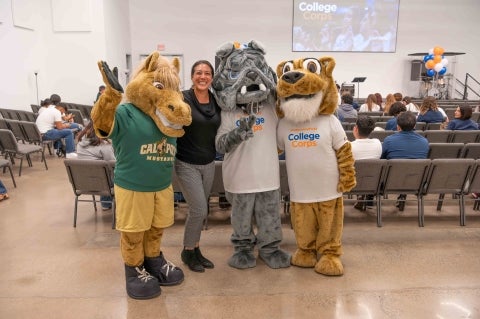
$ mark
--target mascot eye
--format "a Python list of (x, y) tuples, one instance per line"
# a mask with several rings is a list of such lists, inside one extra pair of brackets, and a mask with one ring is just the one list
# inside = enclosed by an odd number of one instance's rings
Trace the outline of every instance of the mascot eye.
[(239, 77), (240, 73), (240, 72), (232, 70), (230, 70), (229, 73), (229, 78), (232, 79), (237, 79)]
[(286, 73), (290, 71), (294, 70), (294, 66), (292, 62), (286, 62), (283, 67), (282, 72), (282, 73)]
[(153, 82), (153, 85), (158, 89), (164, 89), (164, 85), (162, 83), (158, 82)]
[(306, 59), (303, 63), (303, 68), (313, 73), (320, 74), (320, 70), (321, 70), (320, 64), (318, 60), (311, 58), (313, 59)]

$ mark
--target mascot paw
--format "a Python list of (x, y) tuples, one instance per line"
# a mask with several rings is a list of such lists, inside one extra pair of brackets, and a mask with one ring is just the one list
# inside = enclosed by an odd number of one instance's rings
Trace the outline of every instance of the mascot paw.
[(329, 276), (339, 276), (343, 275), (343, 266), (339, 257), (338, 256), (328, 255), (322, 255), (322, 256), (318, 262), (315, 266), (315, 271), (318, 273)]
[(300, 267), (311, 268), (315, 266), (317, 262), (317, 255), (315, 250), (303, 250), (297, 249), (292, 257), (291, 262), (291, 264)]
[(256, 258), (254, 254), (250, 251), (239, 251), (232, 255), (228, 261), (229, 266), (234, 267), (232, 268), (243, 269), (252, 268), (256, 266)]
[(99, 66), (105, 77), (106, 83), (104, 83), (108, 85), (111, 87), (115, 90), (119, 92), (123, 93), (124, 91), (121, 85), (118, 80), (118, 68), (114, 66), (113, 70), (110, 69), (108, 65), (105, 61), (100, 61), (101, 65)]
[(259, 254), (260, 258), (271, 268), (275, 269), (282, 268), (286, 268), (290, 266), (291, 262), (291, 255), (288, 253), (280, 249), (268, 253), (260, 251)]

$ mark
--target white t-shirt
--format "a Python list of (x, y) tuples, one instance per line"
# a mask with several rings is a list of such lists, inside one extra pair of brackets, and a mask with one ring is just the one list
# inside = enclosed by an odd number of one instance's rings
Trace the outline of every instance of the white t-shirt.
[[(231, 193), (249, 193), (269, 191), (279, 189), (280, 185), (278, 151), (276, 145), (276, 129), (278, 118), (274, 109), (274, 105), (264, 105), (257, 115), (256, 122), (253, 128), (254, 132), (254, 136), (245, 141), (241, 142), (234, 150), (225, 154), (222, 166), (223, 179), (225, 190)], [(229, 132), (237, 127), (239, 118), (247, 117), (242, 110), (238, 109), (232, 112), (221, 111), (221, 124), (217, 132), (216, 140), (221, 136)]]
[(37, 126), (41, 134), (42, 133), (43, 134), (50, 130), (55, 128), (55, 122), (63, 122), (61, 112), (57, 109), (56, 109), (55, 105), (50, 105), (50, 106), (40, 113), (37, 118), (36, 121)]
[[(359, 112), (369, 112), (368, 107), (369, 106), (365, 103), (366, 104), (362, 104), (359, 109)], [(372, 106), (372, 110), (370, 111), (375, 112), (381, 111), (380, 110), (380, 106), (376, 104), (373, 104)]]
[(419, 111), (419, 110), (416, 106), (415, 104), (411, 103), (410, 103), (406, 105), (406, 110), (409, 111), (416, 113), (420, 112)]
[(343, 196), (337, 191), (337, 187), (339, 180), (339, 175), (336, 151), (348, 142), (346, 135), (339, 120), (333, 115), (321, 115), (306, 123), (294, 123), (285, 119), (280, 119), (277, 131), (277, 141), (279, 149), (285, 150), (286, 165), (290, 192), (290, 198), (292, 202), (308, 203), (331, 200)]
[(382, 153), (382, 145), (379, 139), (375, 138), (365, 138), (363, 139), (357, 139), (351, 143), (352, 150), (353, 156), (355, 160), (370, 159), (374, 158), (379, 159)]

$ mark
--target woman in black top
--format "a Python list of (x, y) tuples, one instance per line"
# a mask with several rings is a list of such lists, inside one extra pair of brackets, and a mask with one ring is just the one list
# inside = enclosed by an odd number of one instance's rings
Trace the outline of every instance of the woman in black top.
[(194, 63), (191, 69), (192, 88), (183, 92), (185, 102), (190, 105), (192, 112), (192, 124), (184, 128), (186, 134), (177, 140), (177, 150), (175, 168), (183, 194), (189, 207), (189, 212), (185, 223), (184, 240), (184, 248), (181, 254), (182, 261), (193, 271), (204, 272), (205, 268), (214, 268), (213, 263), (204, 257), (200, 251), (199, 244), (203, 223), (208, 213), (208, 200), (214, 179), (216, 150), (215, 149), (215, 139), (217, 130), (220, 125), (220, 109), (213, 95), (209, 90), (213, 78), (214, 70), (209, 61), (201, 60)]

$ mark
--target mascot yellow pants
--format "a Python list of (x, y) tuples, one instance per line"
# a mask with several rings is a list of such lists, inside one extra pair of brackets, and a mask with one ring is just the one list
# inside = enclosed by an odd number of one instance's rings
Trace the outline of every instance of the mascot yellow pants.
[(341, 240), (343, 231), (343, 221), (344, 217), (343, 198), (341, 197), (335, 199), (323, 202), (307, 203), (298, 203), (292, 202), (291, 207), (291, 220), (295, 235), (298, 249), (307, 253), (316, 253), (324, 255), (334, 255), (339, 256), (343, 253)]

